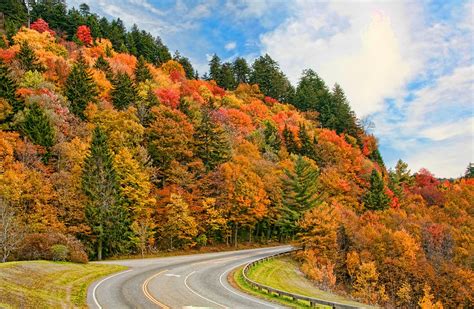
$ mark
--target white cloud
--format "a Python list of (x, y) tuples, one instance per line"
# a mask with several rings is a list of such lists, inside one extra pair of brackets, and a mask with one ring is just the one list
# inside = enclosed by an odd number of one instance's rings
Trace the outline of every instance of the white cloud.
[[(354, 109), (360, 117), (380, 110), (383, 106), (384, 98), (397, 95), (413, 75), (418, 60), (411, 49), (406, 48), (406, 42), (410, 40), (410, 30), (408, 25), (413, 12), (419, 10), (413, 3), (413, 8), (404, 6), (403, 3), (386, 2), (368, 3), (335, 3), (315, 5), (312, 1), (300, 1), (295, 15), (273, 31), (265, 34), (261, 38), (264, 52), (268, 53), (277, 60), (293, 82), (298, 80), (303, 69), (313, 68), (332, 86), (336, 81), (343, 87)], [(404, 23), (400, 23), (400, 19), (404, 19)]]
[(225, 49), (229, 51), (235, 49), (237, 46), (236, 42), (234, 41), (230, 42), (228, 42), (224, 47)]

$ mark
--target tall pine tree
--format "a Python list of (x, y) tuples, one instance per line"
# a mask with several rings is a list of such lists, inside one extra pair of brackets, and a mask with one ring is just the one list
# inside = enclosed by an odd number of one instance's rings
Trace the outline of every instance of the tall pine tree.
[(373, 168), (371, 175), (370, 182), (370, 187), (368, 191), (365, 195), (363, 199), (366, 210), (383, 210), (389, 207), (390, 200), (385, 192), (385, 188), (383, 180), (380, 174)]
[(307, 132), (306, 128), (304, 124), (300, 124), (299, 126), (298, 137), (300, 141), (299, 154), (303, 156), (305, 156), (314, 160), (316, 159), (316, 155), (315, 146), (313, 142), (311, 140)]
[(144, 82), (147, 80), (151, 80), (152, 76), (149, 69), (148, 70), (147, 64), (143, 56), (139, 56), (135, 69), (135, 81), (138, 85), (139, 82)]
[(278, 130), (275, 125), (271, 122), (267, 120), (264, 124), (265, 124), (264, 133), (265, 143), (269, 150), (275, 153), (279, 152), (281, 148), (281, 139)]
[(90, 151), (84, 162), (82, 181), (82, 187), (87, 199), (85, 211), (86, 220), (91, 229), (96, 247), (97, 260), (101, 260), (104, 255), (123, 252), (127, 243), (129, 242), (130, 230), (130, 221), (128, 211), (121, 201), (120, 191), (117, 177), (113, 162), (113, 155), (109, 148), (106, 134), (100, 127), (96, 127), (93, 134)]
[(43, 110), (38, 104), (34, 103), (29, 106), (24, 112), (24, 118), (18, 125), (18, 129), (23, 135), (28, 137), (34, 144), (40, 145), (48, 149), (53, 146), (54, 142), (54, 130), (49, 119)]
[(293, 154), (298, 154), (299, 151), (298, 146), (295, 140), (295, 137), (292, 131), (285, 125), (284, 129), (282, 133), (283, 137), (288, 153)]
[(133, 82), (127, 73), (119, 72), (113, 81), (113, 88), (111, 92), (112, 101), (115, 108), (122, 110), (126, 108), (133, 103), (134, 103), (137, 98), (137, 92), (133, 83)]
[[(9, 68), (5, 65), (0, 58), (0, 97), (6, 100), (11, 107), (14, 113), (18, 111), (23, 108), (23, 106), (16, 96), (17, 85), (11, 77)], [(6, 121), (11, 120), (11, 116), (9, 116)]]
[(44, 66), (39, 62), (39, 58), (36, 55), (34, 51), (30, 46), (27, 41), (26, 41), (21, 44), (20, 50), (18, 53), (15, 57), (19, 62), (20, 66), (21, 69), (25, 71), (36, 71), (41, 72), (45, 70)]
[(84, 111), (88, 103), (95, 103), (97, 99), (98, 93), (97, 86), (93, 79), (91, 74), (88, 69), (88, 67), (82, 55), (80, 55), (77, 61), (74, 65), (67, 79), (65, 93), (70, 103), (70, 111), (82, 119), (85, 119)]
[(197, 156), (201, 159), (208, 170), (212, 170), (218, 165), (228, 160), (230, 156), (230, 147), (229, 142), (224, 130), (212, 120), (208, 111), (204, 111), (201, 122), (197, 128), (194, 137)]

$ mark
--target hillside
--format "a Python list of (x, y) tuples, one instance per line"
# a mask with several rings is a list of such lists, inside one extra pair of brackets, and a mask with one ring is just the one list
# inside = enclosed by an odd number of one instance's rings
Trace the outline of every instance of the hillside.
[(450, 307), (472, 307), (474, 302), (474, 179), (468, 177), (442, 182), (425, 169), (413, 174), (402, 160), (394, 170), (386, 170), (379, 152), (376, 138), (366, 132), (352, 111), (342, 89), (336, 84), (331, 91), (313, 70), (305, 71), (297, 87), (293, 87), (268, 54), (259, 58), (250, 66), (238, 59), (233, 64), (221, 63), (217, 55), (211, 60), (209, 77), (200, 80), (185, 57), (172, 58), (164, 45), (155, 41), (149, 46), (158, 48), (149, 54), (129, 44), (132, 33), (147, 34), (136, 29), (124, 34), (125, 39), (116, 41), (115, 31), (107, 33), (73, 21), (71, 12), (49, 15), (37, 8), (31, 28), (16, 26), (7, 14), (7, 30), (0, 53), (0, 250), (3, 260), (54, 259), (63, 250), (62, 258), (78, 262), (124, 254), (137, 254), (218, 244), (236, 245), (240, 242), (296, 241), (306, 248), (301, 257), (303, 271), (322, 288), (351, 295), (364, 302), (392, 307), (428, 306), (435, 303)]

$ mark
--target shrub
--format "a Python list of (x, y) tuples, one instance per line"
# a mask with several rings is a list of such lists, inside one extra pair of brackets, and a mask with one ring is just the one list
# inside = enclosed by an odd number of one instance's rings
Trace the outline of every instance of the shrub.
[(206, 246), (207, 244), (207, 236), (204, 234), (202, 234), (197, 237), (196, 242), (199, 247)]
[[(17, 259), (22, 260), (36, 260), (40, 259), (49, 260), (57, 260), (57, 258), (62, 258), (61, 260), (69, 261), (79, 263), (87, 263), (88, 259), (83, 246), (78, 240), (71, 236), (66, 236), (60, 233), (36, 233), (27, 235), (16, 255)], [(61, 254), (63, 253), (61, 247), (66, 247), (66, 253), (63, 259)]]
[(66, 261), (68, 257), (69, 253), (69, 251), (67, 247), (63, 245), (59, 244), (57, 244), (50, 247), (52, 248), (50, 248), (52, 259), (55, 261)]

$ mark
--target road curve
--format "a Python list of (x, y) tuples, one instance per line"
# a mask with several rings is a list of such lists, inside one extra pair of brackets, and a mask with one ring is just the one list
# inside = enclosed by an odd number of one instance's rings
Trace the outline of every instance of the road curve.
[(244, 250), (170, 257), (99, 262), (102, 263), (124, 265), (130, 269), (102, 279), (94, 283), (89, 287), (87, 300), (90, 308), (182, 308), (188, 309), (195, 308), (284, 308), (276, 304), (267, 302), (241, 292), (231, 287), (227, 281), (227, 276), (230, 271), (238, 266), (269, 255), (290, 250), (290, 245), (268, 248)]

